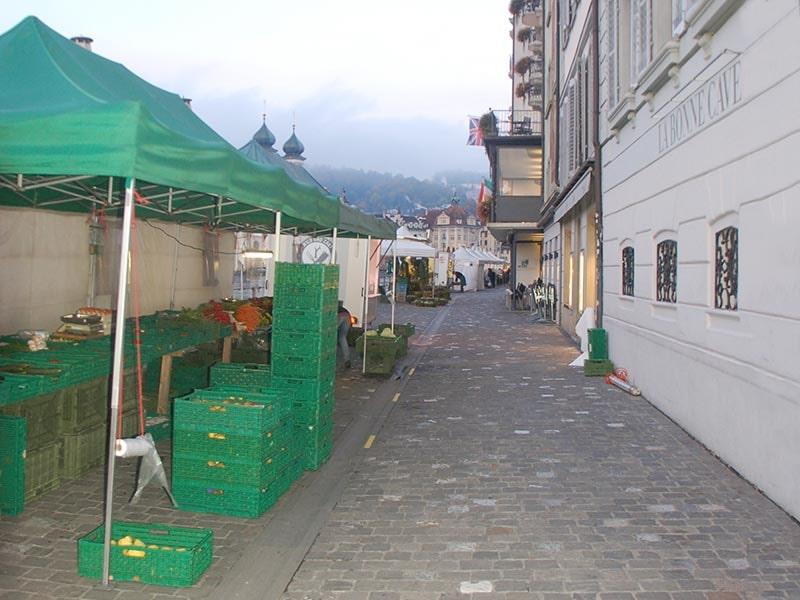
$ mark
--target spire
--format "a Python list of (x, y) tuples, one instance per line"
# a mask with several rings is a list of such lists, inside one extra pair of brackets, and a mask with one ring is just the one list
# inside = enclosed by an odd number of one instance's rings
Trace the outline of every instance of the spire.
[(287, 160), (300, 162), (306, 160), (302, 155), (305, 148), (301, 141), (297, 137), (295, 131), (295, 123), (292, 126), (292, 133), (289, 139), (284, 143), (283, 148), (284, 156)]
[(262, 125), (253, 136), (253, 140), (259, 144), (264, 150), (271, 152), (278, 152), (273, 146), (276, 141), (274, 134), (269, 129), (266, 124), (266, 113), (262, 113)]

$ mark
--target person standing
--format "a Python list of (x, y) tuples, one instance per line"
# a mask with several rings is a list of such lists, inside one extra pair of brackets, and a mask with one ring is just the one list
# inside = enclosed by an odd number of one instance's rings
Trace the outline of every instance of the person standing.
[(338, 345), (343, 357), (345, 368), (350, 368), (351, 366), (349, 345), (348, 342), (348, 336), (351, 325), (351, 316), (348, 310), (343, 305), (343, 303), (340, 299), (338, 309), (338, 327), (337, 331), (338, 339)]

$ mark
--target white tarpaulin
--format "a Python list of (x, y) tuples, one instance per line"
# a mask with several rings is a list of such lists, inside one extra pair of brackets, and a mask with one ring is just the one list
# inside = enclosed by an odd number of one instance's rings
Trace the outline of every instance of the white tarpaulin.
[[(390, 240), (383, 240), (381, 247), (381, 254), (385, 255), (394, 251), (398, 257), (429, 258), (435, 258), (436, 254), (436, 249), (420, 239), (412, 238), (401, 238), (401, 233), (404, 228), (398, 229), (398, 238), (393, 242)], [(392, 243), (396, 244), (394, 250), (391, 248)]]

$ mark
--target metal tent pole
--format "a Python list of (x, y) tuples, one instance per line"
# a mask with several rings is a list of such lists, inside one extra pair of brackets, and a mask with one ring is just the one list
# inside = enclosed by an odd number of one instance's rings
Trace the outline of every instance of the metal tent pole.
[(179, 261), (179, 240), (181, 232), (181, 223), (176, 224), (176, 231), (173, 258), (173, 273), (170, 296), (170, 310), (174, 309), (175, 303)]
[(338, 227), (333, 227), (333, 241), (331, 257), (330, 264), (336, 264), (336, 251), (338, 231)]
[(277, 210), (275, 217), (275, 241), (274, 260), (274, 264), (280, 261), (281, 248), (280, 244), (281, 240), (281, 228), (282, 212)]
[(112, 522), (115, 457), (123, 362), (125, 327), (125, 309), (126, 305), (128, 260), (131, 238), (131, 229), (135, 183), (135, 178), (127, 178), (125, 184), (125, 194), (118, 283), (112, 379), (109, 437), (108, 442), (108, 458), (106, 482), (102, 584), (108, 587), (110, 567), (110, 547)]
[(364, 340), (362, 362), (362, 374), (366, 373), (367, 350), (368, 346), (368, 339), (366, 335), (367, 331), (367, 324), (366, 320), (367, 314), (368, 285), (369, 281), (369, 268), (370, 254), (371, 236), (368, 236), (365, 254), (365, 262), (364, 277), (363, 296), (362, 319), (362, 323), (364, 331)]
[(396, 288), (396, 272), (397, 268), (396, 251), (396, 241), (392, 240), (392, 258), (393, 262), (392, 269), (392, 292), (391, 315), (391, 331), (394, 336), (395, 318)]

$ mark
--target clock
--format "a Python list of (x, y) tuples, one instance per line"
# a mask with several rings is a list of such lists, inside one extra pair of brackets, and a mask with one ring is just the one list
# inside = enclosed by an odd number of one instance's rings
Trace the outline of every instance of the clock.
[(326, 238), (306, 239), (301, 245), (301, 262), (304, 264), (325, 264), (329, 263), (332, 252), (332, 241)]

